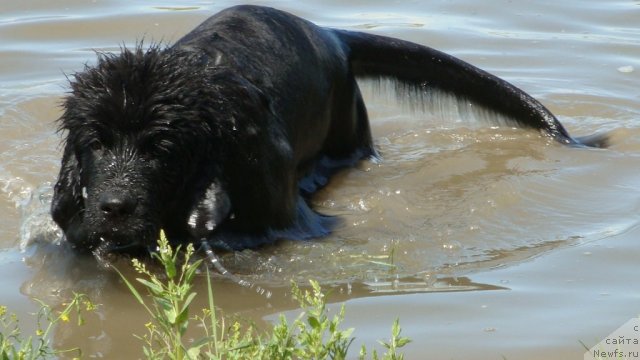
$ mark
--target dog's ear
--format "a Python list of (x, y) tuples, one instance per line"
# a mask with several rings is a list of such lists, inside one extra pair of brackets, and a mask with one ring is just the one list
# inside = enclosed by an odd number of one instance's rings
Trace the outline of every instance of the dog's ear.
[(188, 227), (189, 231), (194, 238), (200, 240), (208, 237), (217, 227), (223, 221), (229, 216), (231, 208), (231, 202), (226, 192), (216, 181), (210, 185), (191, 211), (188, 221)]
[(51, 214), (53, 219), (60, 227), (64, 232), (68, 241), (72, 243), (80, 243), (86, 239), (84, 227), (82, 224), (82, 210), (84, 206), (83, 192), (80, 180), (81, 169), (74, 152), (69, 144), (67, 144), (62, 158), (61, 167), (57, 182), (54, 187), (54, 192), (51, 207)]

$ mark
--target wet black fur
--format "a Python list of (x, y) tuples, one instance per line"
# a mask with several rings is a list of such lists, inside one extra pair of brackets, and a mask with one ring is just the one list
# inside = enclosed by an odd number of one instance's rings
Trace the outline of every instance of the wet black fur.
[(235, 249), (269, 243), (279, 238), (311, 238), (327, 235), (333, 221), (309, 209), (306, 199), (338, 169), (375, 155), (365, 108), (355, 77), (390, 77), (419, 94), (434, 89), (465, 98), (505, 116), (518, 125), (539, 129), (561, 142), (574, 145), (600, 145), (603, 139), (574, 140), (544, 106), (512, 85), (451, 56), (423, 46), (387, 37), (321, 28), (285, 12), (263, 7), (243, 6), (230, 8), (210, 18), (172, 46), (124, 49), (118, 54), (99, 54), (97, 63), (74, 75), (59, 124), (66, 134), (62, 163), (51, 212), (72, 245), (80, 250), (130, 252), (153, 245), (161, 227), (175, 244), (207, 238), (215, 246)]

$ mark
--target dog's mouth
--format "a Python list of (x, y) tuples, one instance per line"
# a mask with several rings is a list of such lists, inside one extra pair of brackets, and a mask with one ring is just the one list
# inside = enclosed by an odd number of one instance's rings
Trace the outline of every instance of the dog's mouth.
[(93, 248), (92, 252), (102, 254), (112, 253), (115, 254), (135, 254), (148, 252), (155, 243), (153, 235), (156, 233), (154, 226), (134, 226), (133, 223), (115, 225), (111, 224), (103, 224), (95, 227), (96, 231), (91, 234)]
[(92, 253), (99, 262), (106, 264), (113, 262), (116, 259), (123, 256), (127, 257), (134, 256), (143, 256), (149, 254), (152, 250), (151, 246), (142, 242), (120, 241), (108, 237), (100, 236), (97, 245), (92, 251)]
[(135, 242), (124, 243), (115, 241), (108, 241), (102, 237), (100, 239), (100, 244), (98, 247), (104, 250), (104, 251), (116, 253), (120, 252), (124, 253), (125, 252), (129, 252), (132, 250), (139, 248), (144, 248), (148, 247), (141, 243)]

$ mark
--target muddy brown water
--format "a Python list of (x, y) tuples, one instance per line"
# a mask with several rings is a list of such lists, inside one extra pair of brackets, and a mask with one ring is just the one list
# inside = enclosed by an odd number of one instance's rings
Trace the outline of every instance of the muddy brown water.
[[(389, 2), (375, 1), (265, 1), (256, 3), (282, 8), (324, 25), (391, 35), (429, 45), (467, 60), (518, 85), (546, 104), (576, 136), (610, 131), (613, 145), (607, 150), (570, 149), (551, 142), (535, 133), (490, 125), (481, 118), (456, 113), (455, 104), (444, 100), (435, 110), (415, 113), (398, 105), (384, 84), (363, 84), (376, 142), (384, 159), (379, 163), (366, 162), (337, 176), (314, 200), (318, 210), (345, 219), (334, 235), (318, 241), (280, 244), (269, 248), (226, 255), (221, 259), (234, 273), (270, 291), (269, 297), (216, 278), (216, 302), (223, 310), (260, 322), (272, 321), (281, 312), (298, 313), (288, 296), (288, 282), (315, 279), (332, 290), (335, 305), (347, 304), (346, 326), (356, 327), (356, 347), (387, 337), (394, 318), (400, 318), (404, 334), (415, 340), (405, 350), (408, 359), (581, 359), (584, 351), (580, 341), (591, 346), (640, 312), (640, 294), (638, 290), (640, 165), (640, 3), (636, 1), (555, 1), (523, 2), (502, 0), (472, 1)], [(35, 298), (54, 305), (64, 302), (72, 291), (86, 292), (102, 306), (85, 327), (62, 326), (55, 331), (56, 345), (82, 347), (86, 358), (124, 359), (141, 357), (140, 344), (131, 334), (143, 334), (147, 316), (114, 275), (74, 257), (55, 242), (60, 234), (47, 217), (48, 204), (60, 157), (59, 137), (53, 121), (60, 115), (59, 103), (66, 90), (66, 76), (95, 61), (94, 49), (116, 51), (122, 44), (131, 45), (141, 38), (173, 42), (209, 15), (235, 3), (226, 1), (26, 1), (0, 4), (0, 252), (0, 302), (19, 314), (27, 331), (35, 326), (28, 314), (36, 309)], [(380, 264), (392, 260), (395, 268)]]

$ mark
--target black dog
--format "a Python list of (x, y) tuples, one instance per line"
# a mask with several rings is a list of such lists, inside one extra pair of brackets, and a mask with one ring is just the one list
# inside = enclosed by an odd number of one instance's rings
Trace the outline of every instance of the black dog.
[(235, 249), (272, 242), (279, 238), (312, 238), (329, 234), (332, 220), (310, 210), (305, 199), (325, 183), (333, 172), (375, 155), (366, 110), (355, 78), (390, 78), (419, 95), (436, 89), (473, 102), (509, 119), (513, 124), (540, 130), (564, 144), (602, 147), (606, 138), (574, 139), (543, 105), (513, 85), (458, 59), (427, 47), (388, 37), (323, 28), (279, 10), (253, 6), (238, 6), (219, 12), (169, 48), (123, 49), (122, 54), (99, 54), (98, 64), (75, 75), (60, 121), (60, 129), (67, 132), (61, 169), (55, 190), (51, 213), (74, 248), (104, 252), (132, 252), (153, 245), (161, 227), (174, 243), (208, 239), (213, 246)]

